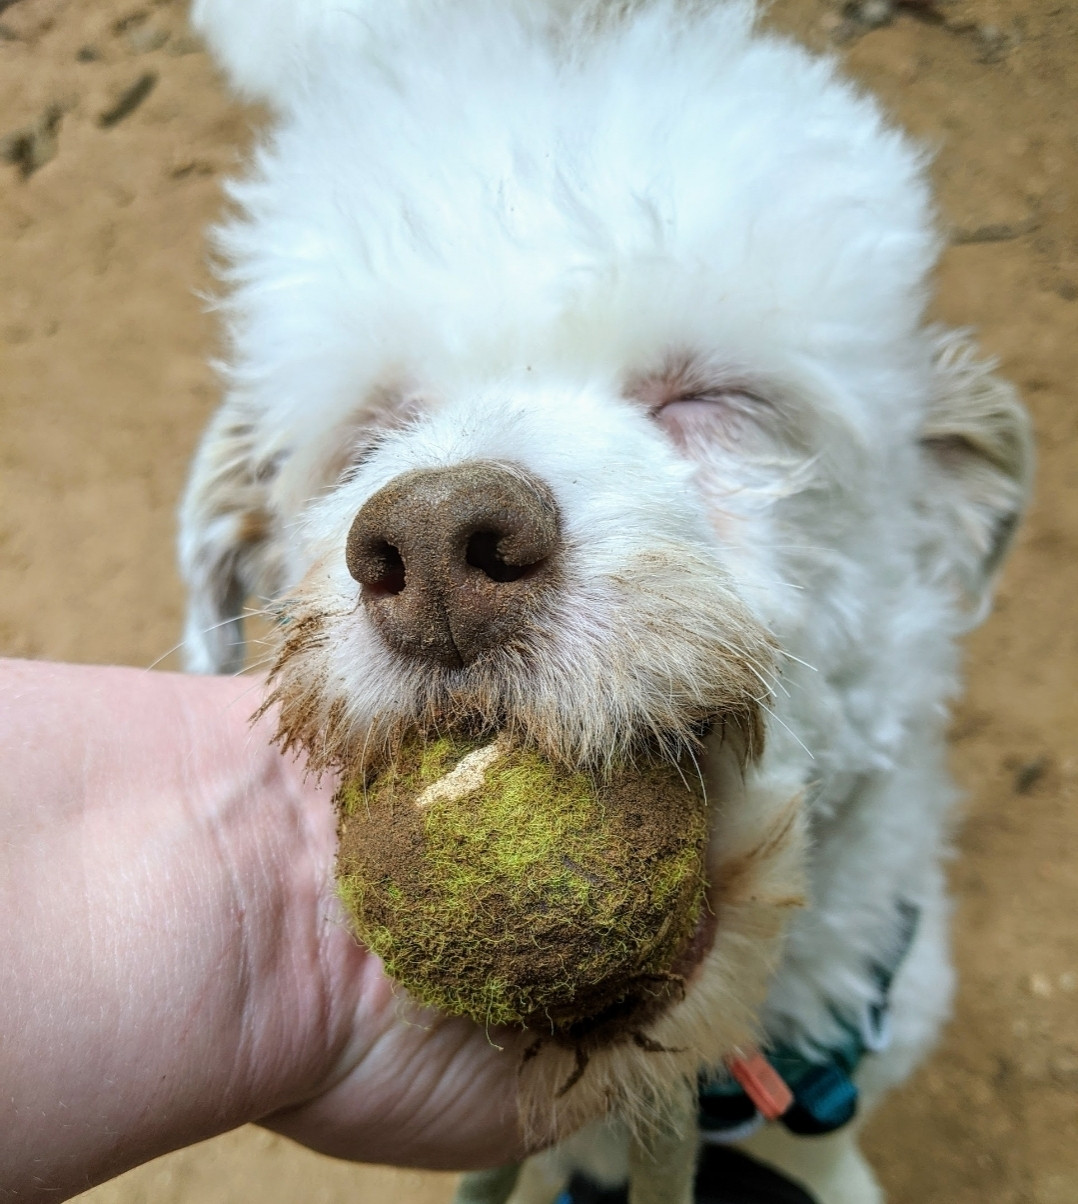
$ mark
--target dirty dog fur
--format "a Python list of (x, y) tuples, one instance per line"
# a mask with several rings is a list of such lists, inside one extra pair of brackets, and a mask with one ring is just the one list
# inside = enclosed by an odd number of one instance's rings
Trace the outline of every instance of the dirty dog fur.
[[(239, 92), (270, 104), (276, 120), (249, 173), (231, 188), (235, 214), (218, 230), (228, 329), (227, 396), (198, 451), (182, 510), (180, 556), (191, 596), (185, 646), (192, 670), (218, 672), (241, 668), (244, 602), (280, 608), (282, 653), (274, 681), (286, 741), (306, 749), (314, 767), (352, 768), (403, 730), (454, 708), (506, 723), (562, 761), (601, 768), (650, 738), (690, 751), (704, 721), (734, 709), (758, 732), (718, 724), (700, 752), (714, 813), (712, 872), (759, 856), (750, 889), (715, 902), (718, 936), (683, 999), (647, 1035), (677, 1054), (613, 1051), (562, 1116), (567, 1131), (611, 1103), (628, 1116), (755, 1035), (820, 1056), (879, 999), (874, 966), (895, 946), (898, 901), (921, 909), (916, 935), (892, 987), (890, 1044), (860, 1065), (861, 1115), (926, 1054), (947, 1014), (952, 984), (942, 868), (954, 792), (944, 766), (943, 725), (957, 685), (956, 637), (980, 617), (1028, 492), (1031, 458), (1026, 418), (1012, 390), (983, 363), (966, 335), (926, 325), (927, 282), (939, 249), (922, 152), (826, 62), (756, 29), (749, 4), (630, 0), (195, 0), (194, 15)], [(459, 666), (432, 665), (386, 645), (345, 563), (347, 534), (364, 503), (403, 473), (490, 462), (542, 483), (559, 510), (558, 583), (516, 640)], [(882, 1197), (848, 1127), (827, 1138), (796, 1138), (772, 1124), (747, 1144), (831, 1204), (870, 1204)], [(551, 1201), (574, 1165), (613, 1183), (626, 1174), (624, 1128), (600, 1121), (527, 1167), (514, 1200)], [(567, 1053), (555, 1050), (531, 1087), (530, 1107), (551, 1099)], [(796, 897), (807, 829), (806, 905), (793, 916), (780, 959), (777, 943)]]

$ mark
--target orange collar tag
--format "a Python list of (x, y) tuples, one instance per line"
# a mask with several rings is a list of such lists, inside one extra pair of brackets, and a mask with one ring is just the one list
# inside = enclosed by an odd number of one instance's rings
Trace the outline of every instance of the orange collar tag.
[(740, 1085), (759, 1112), (768, 1121), (778, 1120), (795, 1101), (790, 1088), (759, 1050), (751, 1050), (747, 1053), (741, 1053), (728, 1061), (728, 1071)]

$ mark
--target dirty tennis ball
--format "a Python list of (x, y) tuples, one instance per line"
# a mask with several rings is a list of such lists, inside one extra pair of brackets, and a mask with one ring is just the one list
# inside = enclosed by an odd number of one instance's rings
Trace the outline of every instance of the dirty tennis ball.
[(630, 1031), (679, 992), (678, 966), (701, 917), (704, 900), (705, 806), (678, 767), (660, 759), (602, 778), (557, 767), (534, 750), (500, 737), (483, 743), (442, 737), (406, 743), (391, 765), (367, 780), (343, 783), (336, 798), (340, 816), (339, 891), (360, 940), (381, 957), (387, 972), (421, 1004), (487, 1024), (524, 1025), (566, 1041)]

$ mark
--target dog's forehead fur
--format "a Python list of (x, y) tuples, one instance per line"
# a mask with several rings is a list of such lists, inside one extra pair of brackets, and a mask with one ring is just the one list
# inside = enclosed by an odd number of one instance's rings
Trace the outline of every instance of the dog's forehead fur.
[(229, 261), (239, 381), (272, 407), (274, 438), (309, 439), (313, 411), (321, 424), (344, 420), (378, 386), (395, 377), (449, 392), (526, 368), (534, 378), (618, 381), (653, 368), (673, 350), (703, 351), (720, 371), (826, 405), (870, 442), (913, 436), (929, 355), (913, 336), (921, 320), (925, 275), (937, 252), (919, 151), (882, 121), (875, 104), (832, 77), (830, 67), (786, 42), (750, 36), (750, 11), (743, 5), (687, 13), (675, 24), (646, 8), (589, 48), (590, 32), (563, 39), (534, 35), (535, 20), (482, 3), (436, 7), (421, 26), (411, 22), (406, 56), (388, 18), (350, 61), (333, 53), (309, 73), (303, 104), (286, 113), (254, 176), (233, 189), (246, 217), (220, 234)]

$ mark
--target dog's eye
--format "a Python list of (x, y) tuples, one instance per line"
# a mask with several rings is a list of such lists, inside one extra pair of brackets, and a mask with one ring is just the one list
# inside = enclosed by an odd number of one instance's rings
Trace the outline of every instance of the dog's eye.
[(765, 404), (762, 400), (744, 391), (716, 389), (677, 395), (652, 408), (649, 413), (678, 446), (686, 449), (693, 444), (736, 441), (743, 433), (747, 424), (756, 420)]

